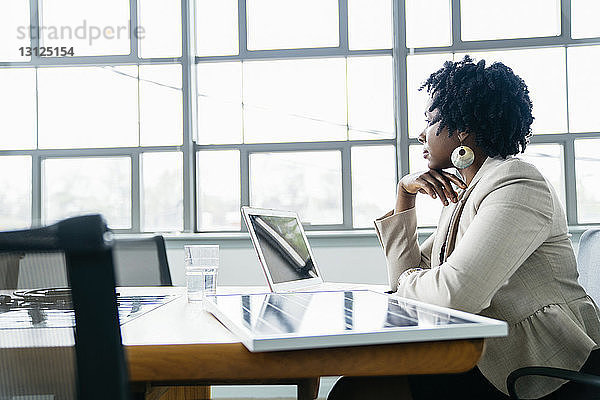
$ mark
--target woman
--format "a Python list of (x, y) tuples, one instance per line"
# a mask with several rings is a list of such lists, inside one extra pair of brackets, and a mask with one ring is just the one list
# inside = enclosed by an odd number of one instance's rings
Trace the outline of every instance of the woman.
[[(430, 170), (404, 176), (398, 184), (395, 209), (374, 222), (387, 259), (389, 278), (398, 295), (507, 321), (509, 328), (508, 337), (488, 339), (483, 355), (474, 369), (463, 374), (398, 377), (342, 378), (331, 391), (329, 399), (376, 398), (415, 399), (507, 399), (506, 379), (510, 372), (524, 366), (551, 366), (600, 374), (591, 364), (600, 365), (600, 347), (600, 325), (597, 306), (577, 282), (576, 261), (568, 235), (565, 215), (555, 191), (535, 167), (513, 156), (526, 148), (531, 131), (532, 106), (525, 83), (502, 63), (495, 63), (486, 68), (484, 59), (476, 64), (467, 55), (462, 61), (445, 63), (441, 69), (431, 75), (423, 85), (430, 95), (425, 114), (427, 126), (419, 137)], [(518, 393), (525, 398), (577, 398), (579, 389), (573, 384), (549, 378), (525, 377), (518, 381)], [(417, 240), (415, 201), (418, 192), (440, 200), (444, 206), (436, 231), (419, 247)], [(453, 167), (458, 171), (457, 176), (443, 170)]]

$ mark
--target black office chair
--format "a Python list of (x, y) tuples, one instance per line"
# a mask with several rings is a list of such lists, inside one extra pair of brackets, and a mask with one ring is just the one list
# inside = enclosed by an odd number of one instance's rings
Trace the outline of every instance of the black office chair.
[(6, 291), (0, 293), (0, 398), (16, 396), (53, 395), (55, 399), (75, 398), (89, 400), (112, 399), (123, 400), (129, 398), (128, 376), (122, 344), (117, 309), (111, 241), (105, 222), (100, 215), (88, 215), (64, 220), (48, 227), (20, 231), (0, 232), (0, 254), (35, 255), (34, 259), (38, 261), (40, 276), (44, 271), (44, 259), (48, 256), (55, 257), (57, 253), (63, 258), (68, 283), (67, 287), (40, 290)]
[[(514, 371), (507, 377), (507, 385), (510, 397), (513, 399), (521, 399), (518, 395), (516, 389), (517, 380), (522, 377), (534, 375), (558, 378), (579, 383), (588, 385), (599, 388), (598, 393), (600, 396), (600, 376), (593, 375), (559, 368), (547, 367), (524, 367)], [(571, 399), (575, 400), (579, 399)]]
[[(580, 276), (579, 281), (589, 295), (597, 302), (600, 297), (600, 285), (598, 277), (598, 272), (600, 269), (600, 230), (596, 229), (592, 229), (585, 232), (580, 239), (577, 260), (577, 268)], [(599, 388), (597, 392), (600, 398), (600, 376), (563, 369), (548, 367), (538, 367), (534, 366), (521, 368), (512, 372), (507, 379), (507, 387), (511, 398), (519, 399), (516, 389), (517, 380), (522, 377), (533, 375), (553, 377), (571, 381)]]
[(165, 244), (163, 236), (158, 235), (150, 238), (130, 239), (118, 239), (114, 241), (113, 251), (117, 286), (172, 286), (171, 274), (169, 269)]

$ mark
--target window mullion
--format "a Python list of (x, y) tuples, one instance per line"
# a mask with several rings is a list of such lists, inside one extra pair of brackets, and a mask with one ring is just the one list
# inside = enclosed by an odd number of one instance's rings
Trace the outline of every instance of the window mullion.
[(129, 0), (130, 8), (130, 22), (129, 20), (130, 28), (129, 32), (130, 36), (130, 44), (131, 56), (137, 58), (139, 54), (139, 42), (137, 36), (138, 29), (139, 23), (138, 14), (138, 0)]
[(564, 141), (564, 156), (565, 186), (567, 221), (568, 225), (578, 225), (577, 206), (577, 197), (576, 178), (575, 161), (574, 138), (569, 138)]
[(248, 56), (247, 39), (247, 23), (246, 4), (246, 0), (238, 0), (238, 36), (239, 52), (239, 56), (243, 59)]
[[(240, 150), (240, 174), (241, 206), (246, 206), (250, 205), (250, 191), (249, 172), (249, 158), (250, 152), (243, 146)], [(241, 230), (246, 232), (247, 228), (244, 223), (241, 223)]]
[(405, 1), (393, 1), (393, 22), (394, 37), (393, 50), (394, 72), (394, 103), (395, 113), (397, 177), (404, 176), (409, 170), (409, 149), (408, 126), (407, 80), (407, 65), (406, 58), (407, 54), (406, 45)]
[(348, 27), (349, 23), (348, 18), (348, 0), (338, 0), (339, 14), (339, 48), (347, 52), (349, 48), (349, 40)]
[[(41, 180), (42, 182), (41, 158), (39, 152), (38, 138), (39, 132), (39, 108), (38, 85), (38, 68), (35, 68), (35, 131), (35, 149), (32, 155), (32, 199), (31, 222), (32, 226), (41, 225), (42, 221), (41, 213), (42, 205)], [(37, 0), (32, 0), (30, 4), (37, 3)]]
[(566, 41), (571, 41), (571, 0), (561, 0), (561, 37)]
[[(39, 10), (39, 0), (29, 0), (30, 12), (30, 28), (34, 27), (36, 30), (35, 34), (30, 35), (30, 44), (31, 48), (39, 48), (40, 44), (39, 35), (40, 31), (39, 27), (41, 22)], [(33, 53), (31, 56), (31, 62), (35, 62), (36, 59), (40, 58)]]
[(37, 226), (41, 225), (42, 221), (42, 165), (42, 157), (40, 157), (39, 153), (35, 152), (31, 155), (32, 165), (32, 197), (31, 210), (32, 218), (31, 222), (32, 226)]
[[(563, 178), (565, 183), (565, 204), (567, 223), (569, 225), (578, 224), (577, 213), (576, 179), (574, 145), (574, 138), (568, 136), (563, 142), (563, 152), (564, 174)], [(570, 127), (569, 104), (569, 88), (568, 57), (569, 53), (567, 47), (565, 47), (565, 84), (567, 135), (571, 132)], [(561, 31), (563, 38), (566, 34), (570, 40), (570, 3), (569, 10), (568, 26), (561, 25)], [(564, 12), (565, 1), (561, 0), (561, 6)], [(563, 16), (563, 24), (564, 22), (564, 14)]]
[(344, 147), (341, 149), (342, 175), (342, 200), (343, 222), (344, 229), (353, 229), (353, 214), (352, 191), (351, 161), (351, 146), (350, 142), (346, 142)]
[(192, 232), (196, 231), (196, 220), (195, 165), (194, 134), (196, 127), (196, 104), (195, 55), (194, 2), (189, 0), (181, 0), (182, 20), (182, 71), (183, 117), (183, 204), (184, 232)]
[(142, 191), (141, 184), (141, 164), (140, 159), (141, 155), (141, 151), (130, 155), (131, 163), (131, 180), (132, 184), (131, 191), (131, 230), (134, 232), (141, 232), (141, 213), (142, 215), (141, 204)]
[(452, 43), (453, 47), (460, 47), (462, 43), (461, 32), (461, 17), (460, 0), (451, 0), (451, 16), (452, 38)]

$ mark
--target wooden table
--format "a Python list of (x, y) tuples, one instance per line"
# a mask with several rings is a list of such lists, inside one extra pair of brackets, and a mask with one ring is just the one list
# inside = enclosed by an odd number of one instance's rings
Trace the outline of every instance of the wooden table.
[[(483, 351), (483, 340), (464, 340), (320, 349), (257, 353), (250, 353), (238, 339), (198, 304), (189, 304), (183, 296), (124, 325), (122, 330), (130, 371), (130, 377), (133, 382), (151, 385), (167, 385), (191, 383), (203, 383), (208, 384), (238, 382), (260, 383), (275, 380), (294, 382), (301, 378), (345, 375), (349, 376), (394, 375), (462, 372), (474, 367)], [(166, 290), (182, 293), (183, 288), (152, 288), (153, 292)], [(228, 288), (227, 292), (253, 291), (257, 288)], [(146, 293), (149, 288), (128, 288)]]
[[(215, 318), (204, 310), (201, 304), (188, 303), (185, 294), (185, 288), (177, 287), (148, 288), (118, 288), (119, 293), (127, 295), (144, 294), (179, 294), (178, 298), (121, 326), (132, 385), (135, 390), (145, 392), (147, 399), (201, 399), (210, 397), (209, 385), (232, 383), (305, 383), (299, 391), (299, 398), (309, 398), (316, 388), (310, 386), (317, 377), (342, 375), (353, 376), (394, 375), (463, 372), (475, 366), (483, 350), (484, 339), (429, 342), (256, 353), (251, 353)], [(261, 288), (220, 288), (221, 292), (256, 293)], [(3, 336), (0, 340), (0, 348), (4, 347), (1, 342), (11, 339), (6, 334), (12, 331), (3, 331)], [(22, 330), (14, 334), (24, 335)]]

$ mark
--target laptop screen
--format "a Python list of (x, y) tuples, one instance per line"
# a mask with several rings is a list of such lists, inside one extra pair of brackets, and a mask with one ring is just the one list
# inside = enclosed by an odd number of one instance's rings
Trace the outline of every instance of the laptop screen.
[(297, 218), (286, 216), (258, 215), (250, 214), (248, 219), (254, 231), (264, 258), (264, 267), (268, 269), (274, 284), (319, 277)]

